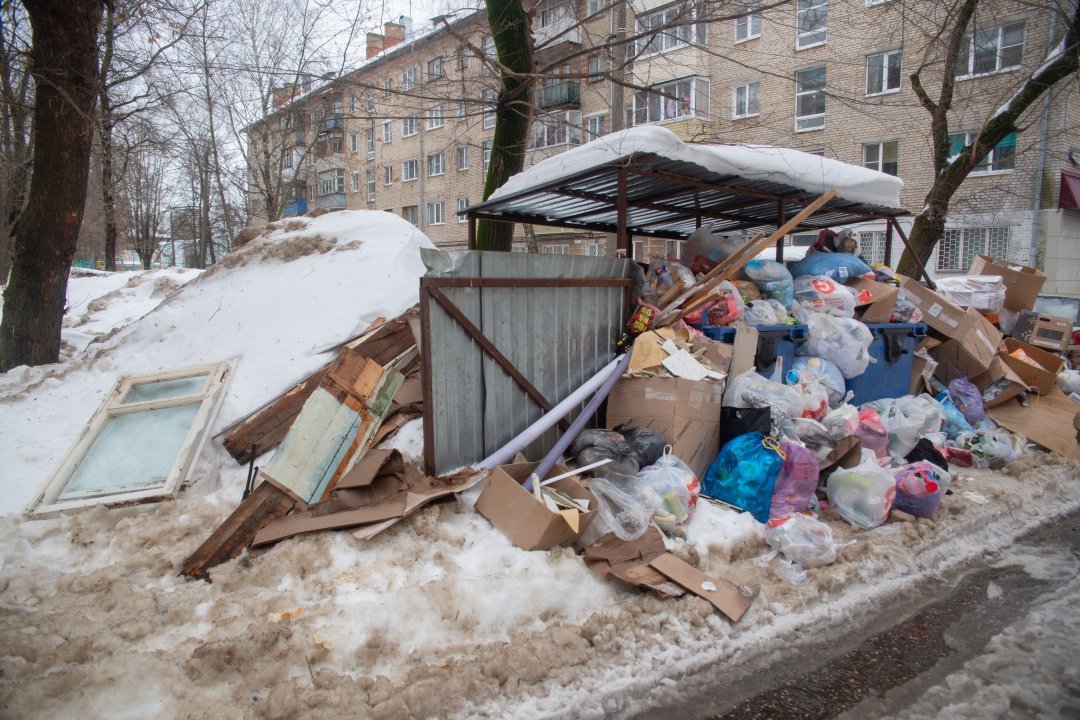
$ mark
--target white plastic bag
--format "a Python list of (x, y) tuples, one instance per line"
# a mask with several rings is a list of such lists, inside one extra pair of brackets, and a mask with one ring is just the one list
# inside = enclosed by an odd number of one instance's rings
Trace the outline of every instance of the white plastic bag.
[(727, 407), (746, 408), (755, 408), (770, 407), (772, 411), (772, 418), (774, 425), (779, 425), (784, 419), (801, 417), (803, 410), (803, 398), (801, 393), (793, 387), (774, 382), (763, 377), (753, 370), (749, 370), (730, 380), (723, 396), (723, 405)]
[(1080, 371), (1067, 369), (1062, 369), (1057, 376), (1057, 384), (1066, 395), (1069, 395), (1076, 392), (1080, 392)]
[(796, 316), (808, 326), (808, 339), (799, 349), (798, 354), (815, 356), (827, 359), (836, 365), (846, 379), (851, 379), (862, 374), (873, 360), (868, 350), (873, 340), (873, 335), (864, 324), (854, 319), (833, 317), (825, 314), (797, 308)]
[(911, 396), (905, 396), (895, 399), (889, 398), (868, 403), (862, 407), (871, 407), (876, 410), (887, 433), (887, 451), (890, 456), (904, 458), (910, 453), (924, 433), (924, 428), (938, 421), (927, 418), (937, 417), (936, 412), (928, 408), (927, 404)]
[(842, 318), (853, 318), (855, 309), (855, 297), (847, 287), (827, 277), (819, 276), (805, 276), (794, 278), (794, 295), (795, 301), (805, 308), (814, 311)]
[(684, 462), (671, 453), (671, 446), (666, 446), (663, 454), (657, 462), (642, 469), (636, 476), (643, 482), (648, 484), (658, 497), (659, 503), (654, 509), (652, 519), (663, 532), (669, 536), (678, 534), (682, 525), (688, 520), (700, 493), (700, 484), (696, 475)]
[(795, 358), (788, 373), (788, 384), (793, 384), (805, 375), (809, 374), (818, 380), (824, 387), (828, 394), (829, 406), (834, 407), (843, 402), (846, 392), (846, 383), (842, 374), (835, 364), (822, 358), (809, 356), (800, 356)]
[(1013, 444), (1013, 438), (1009, 433), (1003, 430), (979, 429), (973, 432), (963, 432), (949, 445), (971, 452), (973, 458), (977, 467), (984, 468), (997, 468), (1015, 460), (1018, 456)]
[(746, 306), (743, 318), (748, 325), (755, 326), (771, 326), (779, 324), (774, 307), (768, 300), (753, 300)]
[(858, 409), (850, 404), (844, 403), (828, 413), (823, 420), (822, 423), (829, 433), (833, 442), (837, 442), (856, 433), (860, 424)]
[(765, 529), (765, 538), (770, 547), (781, 554), (786, 560), (803, 569), (819, 567), (833, 562), (836, 557), (836, 552), (841, 546), (834, 542), (830, 527), (812, 516), (800, 513), (794, 513), (777, 517), (770, 520)]
[(895, 480), (892, 473), (878, 465), (872, 451), (863, 450), (861, 463), (853, 468), (836, 470), (828, 478), (826, 488), (828, 500), (843, 519), (852, 524), (865, 529), (870, 529), (884, 522), (892, 507), (895, 497)]
[(617, 475), (613, 473), (606, 477), (598, 477), (591, 480), (589, 488), (598, 501), (598, 508), (600, 515), (616, 536), (625, 541), (634, 540), (641, 536), (649, 526), (654, 510), (659, 504), (659, 498), (649, 485), (634, 476)]

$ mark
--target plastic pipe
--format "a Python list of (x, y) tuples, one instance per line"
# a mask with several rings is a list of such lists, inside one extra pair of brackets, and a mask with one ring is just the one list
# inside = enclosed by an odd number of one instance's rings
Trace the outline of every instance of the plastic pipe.
[(479, 470), (487, 470), (506, 463), (564, 417), (577, 405), (583, 402), (603, 384), (615, 371), (621, 359), (617, 357), (599, 371), (570, 395), (501, 448), (474, 466)]
[[(616, 371), (606, 378), (593, 397), (582, 411), (575, 419), (568, 430), (564, 433), (534, 471), (539, 480), (543, 481), (563, 453), (572, 443), (584, 428), (586, 424), (597, 411), (612, 389), (628, 365), (630, 358), (630, 353), (626, 353), (617, 359)], [(532, 491), (531, 477), (524, 484), (525, 490)]]

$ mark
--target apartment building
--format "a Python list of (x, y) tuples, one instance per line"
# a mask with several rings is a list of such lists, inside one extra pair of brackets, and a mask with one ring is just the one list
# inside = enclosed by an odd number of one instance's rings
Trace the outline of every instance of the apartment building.
[[(608, 0), (544, 0), (533, 9), (537, 67), (544, 75), (536, 94), (528, 164), (610, 132), (616, 114), (624, 126), (661, 123), (687, 141), (779, 144), (899, 175), (905, 182), (903, 204), (918, 210), (933, 179), (928, 114), (911, 86), (910, 74), (928, 57), (922, 79), (932, 95), (938, 86), (942, 62), (926, 49), (947, 21), (939, 4), (928, 0), (800, 0), (760, 11), (753, 2), (735, 19), (717, 20), (706, 13), (733, 15), (731, 6), (636, 0), (628, 6), (628, 34), (640, 36), (628, 49), (623, 82), (611, 82), (623, 59), (605, 43), (616, 34), (617, 7)], [(458, 222), (457, 210), (480, 200), (493, 129), (496, 77), (484, 56), (495, 56), (483, 12), (476, 12), (415, 38), (404, 24), (390, 24), (368, 37), (368, 60), (350, 73), (327, 81), (303, 95), (285, 89), (282, 107), (251, 130), (253, 167), (280, 135), (291, 144), (285, 160), (296, 182), (287, 212), (300, 213), (312, 207), (386, 209), (414, 222), (440, 246), (458, 249), (466, 244), (466, 224)], [(1029, 110), (1021, 131), (1003, 141), (967, 180), (953, 202), (946, 236), (929, 265), (933, 273), (963, 272), (974, 254), (986, 252), (1048, 269), (1047, 293), (1080, 294), (1080, 165), (1080, 103), (1075, 82), (1064, 83)], [(949, 123), (957, 149), (1011, 93), (1024, 74), (1036, 68), (1065, 30), (1061, 19), (1020, 0), (985, 2), (957, 63), (956, 96)], [(535, 227), (535, 239), (543, 252), (607, 254), (615, 244), (604, 235)], [(895, 263), (902, 248), (897, 242), (892, 259), (884, 257), (884, 228), (869, 224), (858, 228), (867, 259)], [(638, 240), (633, 249), (637, 259), (681, 253), (680, 241)], [(527, 232), (519, 226), (514, 249), (525, 249)], [(798, 235), (788, 240), (796, 246), (810, 241)]]

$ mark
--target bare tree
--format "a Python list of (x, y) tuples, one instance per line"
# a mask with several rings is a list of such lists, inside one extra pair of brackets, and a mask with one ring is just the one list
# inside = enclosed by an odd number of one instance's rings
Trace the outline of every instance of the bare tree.
[(121, 182), (122, 205), (126, 208), (129, 241), (140, 259), (143, 269), (149, 269), (159, 252), (161, 229), (165, 221), (166, 203), (169, 190), (167, 180), (170, 170), (169, 150), (175, 146), (168, 139), (156, 137), (152, 129), (142, 127), (137, 138), (128, 138), (125, 144), (130, 148), (126, 161), (125, 173)]
[(3, 73), (0, 77), (0, 286), (6, 282), (11, 262), (12, 242), (11, 232), (25, 202), (32, 163), (33, 121), (32, 111), (33, 95), (33, 84), (29, 66), (29, 21), (21, 3), (8, 1), (0, 4), (0, 61), (3, 65)]

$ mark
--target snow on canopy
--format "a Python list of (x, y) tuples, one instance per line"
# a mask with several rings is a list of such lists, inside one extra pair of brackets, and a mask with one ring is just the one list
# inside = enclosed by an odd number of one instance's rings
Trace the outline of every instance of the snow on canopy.
[(717, 145), (685, 143), (664, 127), (642, 126), (613, 133), (544, 160), (523, 172), (513, 176), (488, 199), (497, 200), (599, 166), (628, 158), (635, 153), (648, 153), (675, 160), (693, 163), (711, 172), (782, 184), (819, 195), (835, 187), (839, 198), (847, 201), (897, 209), (901, 208), (899, 194), (904, 182), (898, 177), (797, 150), (765, 145)]

